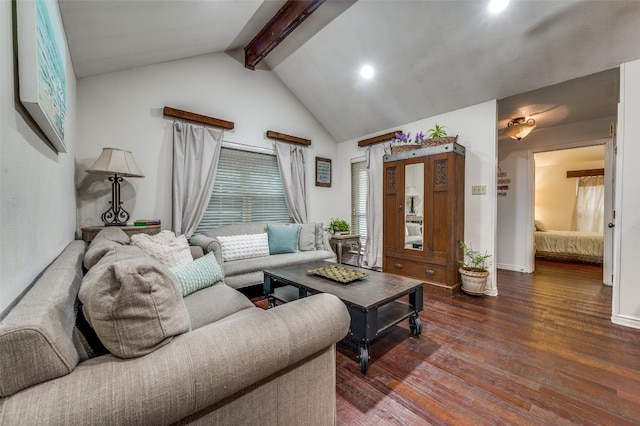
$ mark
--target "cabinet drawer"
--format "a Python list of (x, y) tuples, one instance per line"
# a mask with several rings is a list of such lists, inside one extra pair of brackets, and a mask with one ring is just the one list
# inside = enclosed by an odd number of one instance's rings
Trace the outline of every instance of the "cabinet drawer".
[(388, 272), (415, 278), (432, 282), (446, 283), (446, 270), (445, 266), (413, 261), (397, 258), (387, 257), (387, 264)]

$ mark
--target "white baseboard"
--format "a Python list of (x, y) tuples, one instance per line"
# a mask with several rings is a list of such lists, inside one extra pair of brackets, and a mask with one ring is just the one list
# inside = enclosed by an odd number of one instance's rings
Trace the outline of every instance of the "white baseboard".
[(508, 270), (518, 272), (525, 272), (525, 268), (523, 266), (515, 265), (511, 265), (502, 263), (498, 263), (497, 265), (496, 263), (496, 268), (499, 269)]
[(627, 316), (619, 315), (612, 315), (611, 320), (614, 324), (616, 324), (624, 326), (633, 328), (640, 329), (640, 318), (636, 318)]

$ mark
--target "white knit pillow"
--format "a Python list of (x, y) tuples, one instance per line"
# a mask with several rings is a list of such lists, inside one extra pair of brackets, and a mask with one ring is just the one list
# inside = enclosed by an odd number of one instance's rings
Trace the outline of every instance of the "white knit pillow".
[(139, 234), (135, 234), (131, 236), (131, 244), (138, 247), (168, 267), (172, 267), (192, 262), (193, 260), (188, 241), (184, 235), (177, 236), (171, 231), (165, 230), (155, 235)]
[(249, 234), (229, 236), (218, 236), (217, 238), (221, 245), (223, 261), (227, 261), (250, 258), (269, 256), (269, 246), (267, 233), (263, 233), (259, 234)]

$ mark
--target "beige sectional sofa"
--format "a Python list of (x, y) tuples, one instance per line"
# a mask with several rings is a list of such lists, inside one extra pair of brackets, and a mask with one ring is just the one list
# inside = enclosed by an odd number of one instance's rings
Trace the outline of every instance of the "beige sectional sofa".
[(205, 253), (213, 252), (224, 271), (226, 284), (237, 289), (263, 284), (263, 270), (270, 268), (319, 260), (326, 260), (335, 261), (336, 257), (330, 246), (330, 234), (322, 228), (322, 223), (312, 223), (299, 225), (298, 244), (295, 252), (262, 255), (258, 253), (254, 256), (231, 260), (226, 260), (220, 237), (239, 236), (244, 236), (268, 233), (269, 225), (282, 226), (295, 226), (291, 224), (254, 222), (246, 222), (219, 226), (202, 232), (191, 237), (190, 243), (202, 247)]
[[(333, 295), (319, 294), (268, 310), (257, 309), (245, 296), (220, 281), (183, 298), (175, 278), (167, 267), (128, 243), (128, 237), (111, 228), (107, 234), (97, 237), (88, 249), (83, 241), (71, 242), (0, 323), (0, 425), (162, 425), (171, 424), (242, 425), (261, 424), (284, 425), (332, 425), (335, 420), (335, 343), (344, 337), (349, 327), (349, 316), (343, 303)], [(91, 268), (84, 274), (83, 261)]]

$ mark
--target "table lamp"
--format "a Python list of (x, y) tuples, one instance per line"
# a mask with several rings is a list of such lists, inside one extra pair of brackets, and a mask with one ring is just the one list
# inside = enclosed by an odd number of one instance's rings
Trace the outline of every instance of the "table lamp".
[(124, 177), (144, 177), (137, 165), (130, 151), (127, 151), (114, 148), (103, 148), (102, 153), (93, 165), (85, 171), (88, 173), (106, 175), (113, 175), (108, 178), (112, 183), (112, 199), (110, 208), (102, 214), (102, 219), (106, 226), (125, 226), (129, 218), (129, 213), (122, 208), (122, 203), (120, 200), (120, 182), (122, 182)]

